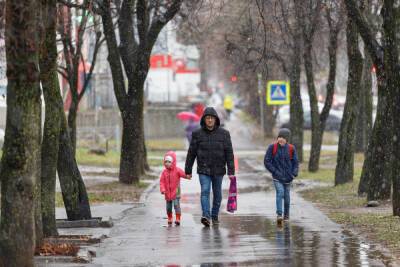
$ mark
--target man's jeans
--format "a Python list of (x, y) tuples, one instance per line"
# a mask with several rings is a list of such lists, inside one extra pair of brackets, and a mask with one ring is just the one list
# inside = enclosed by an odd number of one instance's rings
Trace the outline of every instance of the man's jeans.
[(201, 200), (202, 212), (202, 216), (210, 219), (210, 190), (212, 184), (213, 198), (213, 205), (211, 213), (211, 218), (218, 219), (219, 210), (221, 205), (222, 197), (222, 184), (223, 176), (210, 176), (202, 174), (199, 174), (199, 178), (201, 186)]
[(284, 214), (285, 216), (289, 216), (290, 204), (290, 188), (291, 184), (285, 184), (278, 181), (274, 180), (274, 184), (276, 191), (276, 212), (278, 216), (282, 216), (282, 200), (284, 200)]

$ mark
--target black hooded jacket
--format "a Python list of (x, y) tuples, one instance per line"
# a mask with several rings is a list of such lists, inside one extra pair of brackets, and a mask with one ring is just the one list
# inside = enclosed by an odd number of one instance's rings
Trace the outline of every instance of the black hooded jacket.
[[(228, 131), (220, 127), (220, 120), (217, 113), (213, 107), (207, 107), (204, 112), (200, 122), (201, 128), (193, 132), (192, 138), (186, 159), (185, 170), (186, 174), (192, 174), (192, 168), (195, 160), (197, 157), (197, 173), (212, 176), (226, 175), (226, 166), (228, 169), (228, 175), (233, 175), (235, 174), (233, 150), (230, 135)], [(216, 120), (214, 129), (210, 131), (206, 126), (205, 121), (205, 117), (209, 115), (214, 116)]]

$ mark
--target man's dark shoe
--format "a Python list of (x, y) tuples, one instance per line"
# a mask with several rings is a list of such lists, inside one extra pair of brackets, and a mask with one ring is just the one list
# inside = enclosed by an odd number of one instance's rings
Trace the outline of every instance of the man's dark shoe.
[(201, 218), (201, 223), (206, 227), (210, 227), (210, 222), (208, 218), (204, 217)]
[(280, 215), (278, 215), (277, 218), (277, 224), (278, 226), (282, 226), (283, 221), (283, 217)]
[(289, 221), (289, 215), (284, 215), (283, 221), (284, 220), (285, 221)]
[(220, 220), (219, 222), (218, 218), (212, 218), (212, 224), (217, 226), (218, 225), (220, 224)]

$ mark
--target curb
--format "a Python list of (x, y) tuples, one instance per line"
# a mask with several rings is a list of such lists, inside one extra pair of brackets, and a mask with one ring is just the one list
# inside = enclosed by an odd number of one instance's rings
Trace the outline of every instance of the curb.
[(159, 182), (159, 179), (155, 179), (146, 189), (141, 195), (139, 201), (140, 204), (141, 202), (144, 206), (151, 192), (155, 189)]

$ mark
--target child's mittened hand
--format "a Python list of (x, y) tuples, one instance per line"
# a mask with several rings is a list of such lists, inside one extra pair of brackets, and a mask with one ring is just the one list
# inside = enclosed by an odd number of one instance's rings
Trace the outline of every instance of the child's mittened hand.
[(160, 193), (164, 195), (165, 193), (166, 192), (162, 192)]

